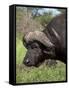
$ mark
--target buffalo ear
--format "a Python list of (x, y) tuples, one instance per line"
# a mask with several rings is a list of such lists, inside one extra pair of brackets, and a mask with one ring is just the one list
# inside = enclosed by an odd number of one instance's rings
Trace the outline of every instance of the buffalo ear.
[(43, 52), (44, 54), (50, 56), (55, 57), (55, 48), (53, 47), (49, 48), (49, 47), (43, 50)]

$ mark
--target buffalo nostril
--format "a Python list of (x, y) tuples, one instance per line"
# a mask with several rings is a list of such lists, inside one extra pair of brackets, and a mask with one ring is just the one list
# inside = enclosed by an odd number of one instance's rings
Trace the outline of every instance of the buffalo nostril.
[(30, 62), (27, 58), (26, 63), (27, 64)]

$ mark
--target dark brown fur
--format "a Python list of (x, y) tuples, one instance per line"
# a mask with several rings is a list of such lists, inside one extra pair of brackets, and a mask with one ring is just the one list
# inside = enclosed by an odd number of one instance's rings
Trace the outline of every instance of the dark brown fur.
[[(56, 62), (56, 59), (58, 59), (64, 62), (65, 64), (67, 61), (67, 56), (66, 51), (67, 53), (66, 48), (66, 18), (65, 14), (61, 14), (63, 15), (60, 15), (56, 17), (49, 23), (45, 29), (44, 31), (43, 29), (43, 33), (45, 33), (48, 38), (54, 45), (55, 46), (49, 47), (48, 47), (44, 45), (42, 45), (44, 44), (36, 40), (33, 40), (33, 42), (30, 42), (26, 44), (25, 40), (24, 43), (27, 45), (25, 45), (28, 50), (24, 59), (23, 63), (28, 66), (37, 66), (46, 59), (54, 59)], [(57, 35), (54, 33), (52, 28), (54, 28), (54, 29), (57, 34)]]

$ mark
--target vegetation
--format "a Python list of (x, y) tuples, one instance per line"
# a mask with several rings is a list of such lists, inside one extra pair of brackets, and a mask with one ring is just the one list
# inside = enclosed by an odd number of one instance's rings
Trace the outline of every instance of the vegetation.
[(19, 83), (26, 83), (39, 82), (43, 82), (58, 81), (65, 81), (66, 79), (66, 67), (65, 69), (66, 65), (61, 62), (58, 62), (56, 66), (50, 66), (52, 67), (47, 66), (45, 62), (44, 63), (43, 62), (41, 66), (40, 64), (40, 66), (36, 68), (37, 67), (27, 67), (22, 64), (24, 63), (22, 63), (27, 50), (26, 49), (23, 45), (22, 41), (21, 40), (17, 38), (16, 49), (16, 82)]
[[(25, 34), (31, 31), (38, 30), (43, 30), (48, 23), (50, 22), (53, 17), (53, 15), (51, 11), (42, 13), (42, 14), (38, 11), (41, 9), (37, 8), (38, 9), (34, 8), (29, 8), (23, 7), (25, 8), (20, 7), (18, 8), (16, 8), (16, 83), (27, 83), (40, 82), (44, 82), (59, 81), (65, 81), (66, 79), (66, 65), (64, 63), (60, 62), (58, 62), (56, 66), (52, 66), (50, 67), (46, 65), (46, 62), (42, 63), (39, 67), (35, 68), (37, 67), (28, 67), (23, 64), (23, 62), (27, 49), (24, 47), (22, 39)], [(58, 10), (61, 11), (63, 10)]]

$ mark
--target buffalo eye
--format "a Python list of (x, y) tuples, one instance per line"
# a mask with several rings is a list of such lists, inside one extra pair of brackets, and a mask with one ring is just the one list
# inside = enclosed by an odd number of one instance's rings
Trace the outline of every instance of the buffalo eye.
[(37, 46), (33, 45), (31, 47), (33, 50), (35, 48), (39, 48)]
[(39, 48), (39, 45), (37, 43), (33, 43), (31, 46), (32, 49), (37, 48)]

